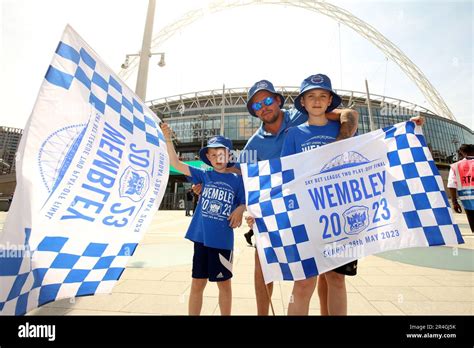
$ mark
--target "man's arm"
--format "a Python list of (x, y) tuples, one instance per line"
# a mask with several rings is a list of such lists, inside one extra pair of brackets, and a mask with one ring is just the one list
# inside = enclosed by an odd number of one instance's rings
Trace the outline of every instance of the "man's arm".
[(454, 210), (458, 213), (462, 213), (462, 210), (460, 205), (458, 201), (457, 192), (457, 180), (455, 170), (453, 167), (451, 167), (448, 176), (448, 180), (447, 185), (448, 191), (450, 194), (451, 199), (453, 207)]
[(238, 175), (242, 175), (241, 172), (241, 170), (235, 166), (232, 166), (227, 168), (227, 172), (232, 173), (234, 173)]
[(244, 204), (243, 204), (234, 209), (234, 210), (230, 215), (227, 220), (231, 221), (230, 222), (229, 225), (231, 228), (236, 228), (241, 226), (242, 224), (242, 222), (243, 214), (246, 209), (246, 205)]
[(355, 110), (351, 109), (336, 109), (331, 112), (326, 114), (327, 118), (334, 121), (340, 121), (341, 125), (339, 134), (335, 141), (350, 138), (356, 133), (358, 126), (359, 113)]
[(448, 189), (450, 193), (451, 199), (453, 206), (454, 210), (458, 213), (462, 213), (462, 209), (458, 201), (457, 196), (457, 190), (454, 188), (449, 188), (448, 186)]

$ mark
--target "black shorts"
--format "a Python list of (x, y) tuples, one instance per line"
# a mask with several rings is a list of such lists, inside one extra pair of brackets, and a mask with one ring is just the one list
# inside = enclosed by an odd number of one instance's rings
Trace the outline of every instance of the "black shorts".
[(218, 249), (204, 246), (204, 243), (194, 242), (194, 251), (192, 273), (192, 278), (203, 279), (209, 279), (209, 281), (214, 282), (224, 281), (232, 278), (232, 250)]
[(332, 270), (335, 271), (335, 272), (343, 275), (351, 276), (355, 276), (357, 273), (357, 260), (354, 261), (350, 262), (335, 269)]

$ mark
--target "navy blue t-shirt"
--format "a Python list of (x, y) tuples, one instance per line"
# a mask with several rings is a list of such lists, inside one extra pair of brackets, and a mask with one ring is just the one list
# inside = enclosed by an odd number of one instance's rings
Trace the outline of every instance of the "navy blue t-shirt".
[(319, 126), (309, 125), (307, 122), (301, 125), (289, 129), (285, 138), (282, 149), (281, 154), (282, 157), (303, 152), (334, 142), (339, 134), (340, 126), (340, 122), (328, 120), (327, 124), (323, 126)]
[(213, 170), (207, 171), (189, 166), (193, 184), (202, 184), (202, 189), (198, 204), (190, 225), (186, 234), (186, 238), (192, 241), (203, 243), (205, 246), (220, 249), (233, 250), (234, 237), (233, 230), (229, 225), (228, 217), (238, 206), (245, 203), (245, 195), (242, 177), (236, 174), (230, 173), (220, 173)]

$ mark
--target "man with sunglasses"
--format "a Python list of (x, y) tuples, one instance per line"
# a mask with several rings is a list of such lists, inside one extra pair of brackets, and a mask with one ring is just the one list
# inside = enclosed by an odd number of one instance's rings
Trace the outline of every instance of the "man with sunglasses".
[[(280, 157), (284, 139), (289, 128), (300, 125), (308, 120), (308, 115), (297, 110), (288, 110), (282, 109), (284, 102), (284, 97), (275, 91), (273, 84), (267, 80), (262, 80), (255, 83), (250, 89), (248, 93), (247, 104), (247, 109), (252, 116), (257, 117), (263, 122), (260, 127), (247, 142), (241, 154), (239, 162), (245, 162), (266, 160)], [(255, 259), (255, 268), (254, 277), (257, 306), (258, 315), (268, 315), (270, 300), (273, 289), (273, 283), (265, 285), (262, 271), (256, 248)], [(336, 140), (346, 139), (353, 136), (357, 130), (358, 120), (358, 115), (357, 111), (350, 109), (336, 109), (327, 114), (328, 119), (341, 122), (339, 135)], [(249, 217), (246, 222), (252, 227), (253, 222), (253, 218)], [(251, 235), (250, 231), (245, 236), (248, 242)]]

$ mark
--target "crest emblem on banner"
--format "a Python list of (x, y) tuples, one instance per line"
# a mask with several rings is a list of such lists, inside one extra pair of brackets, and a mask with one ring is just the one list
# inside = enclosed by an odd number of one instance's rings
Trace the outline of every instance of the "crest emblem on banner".
[(147, 172), (140, 170), (135, 170), (129, 166), (125, 171), (120, 180), (120, 196), (128, 198), (135, 202), (141, 201), (146, 194), (149, 188), (149, 180)]
[(361, 232), (366, 229), (369, 225), (368, 212), (369, 211), (368, 207), (362, 206), (354, 206), (344, 212), (343, 215), (345, 223), (344, 230), (345, 234), (352, 235), (357, 234)]

